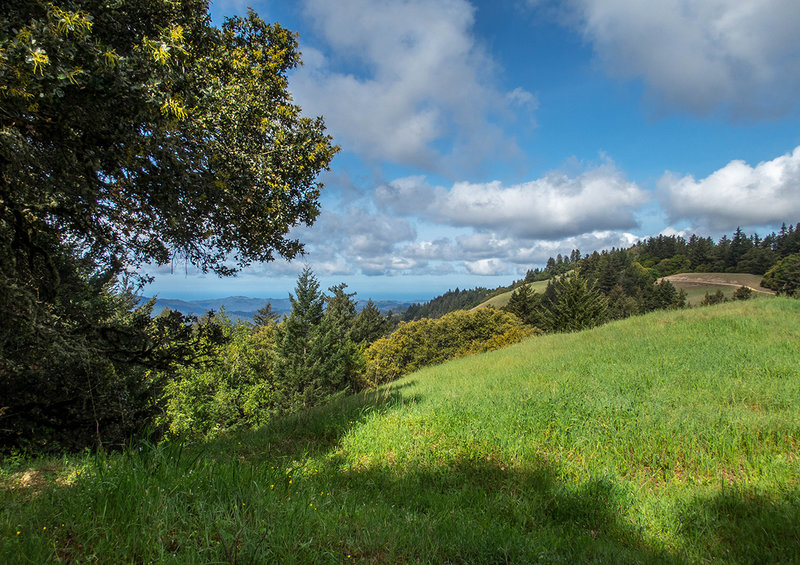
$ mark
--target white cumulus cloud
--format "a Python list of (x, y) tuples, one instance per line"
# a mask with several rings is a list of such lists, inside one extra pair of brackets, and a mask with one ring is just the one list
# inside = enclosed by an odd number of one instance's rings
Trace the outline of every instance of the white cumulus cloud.
[[(622, 78), (641, 78), (654, 98), (663, 107), (705, 114), (723, 108), (734, 117), (756, 118), (783, 115), (797, 108), (797, 92), (800, 84), (800, 3), (796, 0), (568, 0), (575, 20), (584, 35), (592, 44), (601, 62), (608, 72)], [(534, 5), (543, 4), (542, 0), (528, 0)]]
[(445, 224), (462, 227), (471, 227), (480, 231), (489, 231), (525, 239), (557, 239), (593, 231), (627, 229), (636, 226), (634, 212), (649, 199), (643, 190), (612, 165), (604, 165), (573, 177), (557, 172), (550, 173), (539, 179), (506, 187), (499, 182), (480, 184), (460, 182), (447, 191), (439, 190), (427, 213), (434, 219)]
[(730, 230), (740, 226), (753, 226), (774, 224), (800, 217), (800, 146), (791, 152), (769, 161), (759, 163), (753, 167), (743, 161), (735, 160), (705, 178), (697, 180), (691, 175), (681, 177), (671, 173), (665, 174), (658, 183), (665, 207), (672, 220), (688, 219), (715, 230)]
[[(495, 63), (478, 42), (473, 31), (475, 8), (465, 0), (336, 0), (304, 0), (304, 15), (310, 19), (324, 44), (317, 49), (302, 45), (305, 66), (291, 77), (291, 87), (296, 99), (307, 113), (324, 115), (328, 126), (342, 146), (373, 160), (388, 160), (430, 169), (440, 168), (439, 157), (459, 152), (461, 160), (516, 154), (518, 150), (513, 140), (505, 139), (501, 129), (495, 122), (498, 115), (510, 114), (512, 106), (536, 107), (535, 97), (520, 88), (507, 95), (496, 88), (494, 75)], [(450, 139), (460, 140), (448, 147), (441, 145)]]
[(506, 263), (496, 258), (490, 259), (483, 259), (475, 261), (467, 261), (463, 263), (468, 273), (475, 275), (491, 276), (509, 273), (509, 269)]

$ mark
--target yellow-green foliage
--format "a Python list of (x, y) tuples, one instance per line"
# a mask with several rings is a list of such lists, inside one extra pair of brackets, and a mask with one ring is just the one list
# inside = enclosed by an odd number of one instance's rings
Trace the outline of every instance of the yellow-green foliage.
[(436, 364), (458, 357), (498, 349), (517, 342), (535, 334), (534, 330), (527, 327), (513, 314), (489, 308), (481, 308), (476, 310), (452, 312), (438, 319), (427, 319), (401, 324), (392, 335), (374, 342), (365, 352), (366, 366), (362, 386), (369, 388), (388, 382), (428, 365)]
[(199, 439), (214, 437), (223, 432), (244, 427), (255, 427), (265, 424), (272, 414), (275, 391), (272, 375), (276, 326), (271, 324), (253, 329), (244, 324), (231, 325), (228, 321), (223, 328), (228, 342), (220, 347), (213, 358), (204, 363), (182, 368), (167, 384), (164, 397), (165, 411), (160, 424), (166, 427), (169, 436)]

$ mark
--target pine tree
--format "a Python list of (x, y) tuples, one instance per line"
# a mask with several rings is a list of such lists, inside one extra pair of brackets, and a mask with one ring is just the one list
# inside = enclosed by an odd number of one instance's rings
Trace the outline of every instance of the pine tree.
[(344, 289), (348, 286), (344, 283), (328, 288), (333, 294), (325, 298), (327, 305), (325, 312), (325, 317), (329, 318), (341, 333), (341, 337), (349, 336), (352, 329), (353, 322), (357, 315), (355, 302), (352, 300), (356, 293), (346, 293)]
[(511, 296), (508, 303), (503, 309), (508, 312), (512, 313), (525, 323), (532, 326), (541, 326), (540, 312), (541, 302), (541, 297), (531, 290), (528, 285), (524, 284), (514, 291)]
[(545, 312), (543, 318), (547, 329), (561, 332), (576, 331), (596, 326), (603, 323), (607, 320), (607, 300), (593, 285), (589, 286), (586, 280), (576, 274), (572, 274), (563, 277), (554, 284), (554, 299)]
[(292, 309), (289, 315), (279, 326), (276, 341), (275, 379), (279, 393), (279, 407), (290, 410), (309, 405), (309, 389), (314, 379), (312, 368), (314, 364), (311, 353), (312, 340), (315, 336), (315, 330), (322, 320), (324, 312), (324, 298), (320, 290), (320, 285), (310, 268), (306, 267), (298, 278), (295, 290), (295, 296), (290, 295)]
[(354, 319), (351, 334), (352, 339), (355, 343), (363, 346), (367, 346), (376, 340), (387, 335), (390, 331), (392, 327), (392, 323), (387, 317), (383, 316), (378, 308), (370, 298), (365, 306)]
[(275, 322), (279, 318), (279, 314), (272, 310), (271, 303), (268, 302), (265, 306), (257, 310), (253, 317), (254, 323), (257, 327), (263, 326), (267, 326)]
[(316, 403), (333, 393), (346, 389), (355, 383), (355, 376), (363, 365), (361, 352), (351, 336), (356, 313), (355, 303), (352, 298), (356, 293), (345, 293), (346, 284), (342, 283), (329, 289), (334, 295), (327, 297), (327, 308), (320, 323), (313, 332), (311, 343), (311, 375), (310, 390), (306, 390), (306, 397), (312, 400)]
[(679, 295), (678, 291), (672, 283), (666, 279), (661, 279), (661, 281), (651, 286), (645, 295), (645, 309), (649, 311), (654, 310), (676, 308), (679, 301)]

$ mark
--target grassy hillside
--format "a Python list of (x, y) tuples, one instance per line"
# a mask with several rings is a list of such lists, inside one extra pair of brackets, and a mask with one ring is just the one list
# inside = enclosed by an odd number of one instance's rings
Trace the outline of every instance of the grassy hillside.
[[(493, 297), (477, 306), (476, 308), (491, 306), (499, 309), (507, 305), (514, 291), (509, 291)], [(527, 285), (535, 292), (542, 293), (547, 288), (548, 281), (537, 281)]]
[(760, 286), (762, 276), (758, 275), (735, 273), (682, 273), (666, 277), (676, 288), (685, 290), (687, 294), (687, 304), (696, 305), (702, 302), (706, 293), (713, 294), (720, 289), (726, 297), (730, 298), (735, 290), (741, 286), (749, 287), (760, 295), (767, 296), (774, 296), (775, 292)]
[(0, 563), (60, 561), (215, 563), (273, 562), (292, 563), (563, 563), (586, 562), (631, 563), (797, 563), (800, 550), (800, 301), (779, 298), (646, 315), (617, 322), (584, 333), (538, 337), (504, 350), (428, 368), (375, 393), (348, 397), (299, 417), (280, 420), (262, 430), (191, 448), (169, 443), (121, 455), (29, 462), (6, 461), (0, 476), (5, 487), (0, 502)]

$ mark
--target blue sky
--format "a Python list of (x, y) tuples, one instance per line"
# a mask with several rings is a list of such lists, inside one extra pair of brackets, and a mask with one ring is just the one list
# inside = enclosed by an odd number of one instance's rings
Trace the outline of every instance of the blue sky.
[[(202, 275), (180, 265), (159, 270), (145, 293), (164, 297), (199, 298), (228, 296), (285, 297), (303, 266), (311, 266), (325, 287), (344, 281), (361, 297), (428, 299), (451, 288), (507, 284), (553, 255), (623, 246), (657, 233), (697, 233), (716, 237), (740, 227), (763, 233), (800, 220), (800, 4), (797, 0), (563, 0), (506, 0), (261, 0), (250, 4), (264, 18), (298, 32), (304, 65), (290, 75), (290, 91), (307, 116), (322, 115), (341, 150), (323, 176), (322, 213), (313, 227), (299, 227), (292, 233), (307, 244), (305, 258), (251, 266), (234, 279)], [(213, 20), (247, 12), (247, 1), (217, 0), (211, 6)]]

